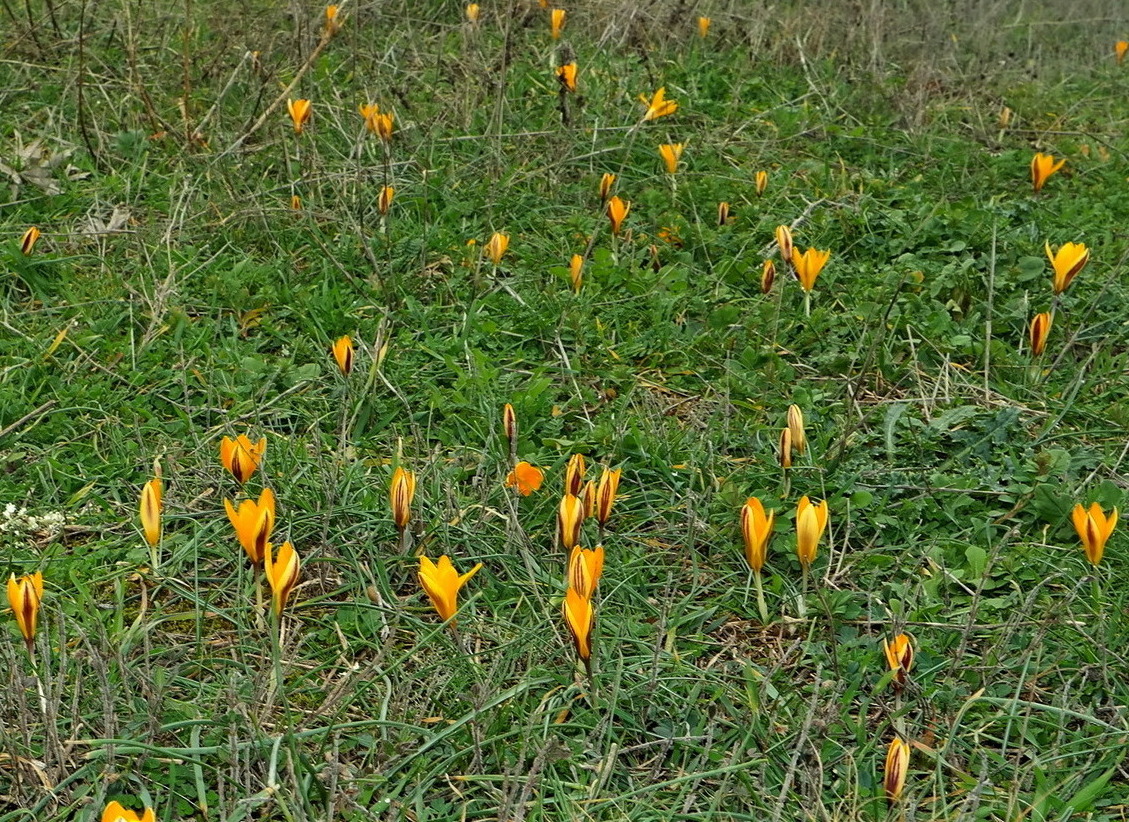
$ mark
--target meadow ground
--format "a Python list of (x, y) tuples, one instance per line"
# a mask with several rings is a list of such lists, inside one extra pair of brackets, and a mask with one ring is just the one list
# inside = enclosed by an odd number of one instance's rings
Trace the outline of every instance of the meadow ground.
[[(1099, 563), (1089, 562), (1070, 517), (1076, 503), (1124, 508), (1129, 421), (1129, 58), (1119, 65), (1113, 44), (1129, 38), (1129, 10), (1121, 2), (571, 3), (558, 39), (538, 2), (482, 3), (473, 23), (461, 3), (368, 0), (342, 5), (331, 37), (323, 7), (295, 2), (4, 0), (0, 5), (0, 175), (10, 195), (0, 212), (0, 572), (44, 575), (44, 590), (30, 650), (12, 613), (0, 613), (0, 822), (98, 819), (112, 800), (168, 820), (983, 820), (1129, 819), (1128, 536), (1116, 526)], [(566, 555), (556, 530), (566, 463), (575, 452), (623, 474), (606, 532), (588, 676), (562, 616)], [(278, 497), (273, 542), (291, 541), (302, 567), (280, 621), (272, 617), (271, 592), (236, 540), (223, 506), (268, 488)], [(462, 589), (456, 630), (443, 624), (417, 580), (420, 553), (478, 572)], [(737, 521), (750, 495), (777, 514), (763, 577), (764, 620)], [(806, 574), (796, 551), (796, 504), (803, 495), (828, 502), (829, 524)], [(796, 247), (831, 251), (807, 298), (773, 239), (777, 225), (791, 226)], [(243, 434), (268, 442), (264, 460), (243, 487), (219, 464), (220, 440)], [(525, 497), (507, 488), (506, 402), (518, 420), (517, 457), (545, 469), (544, 486)], [(158, 471), (163, 479), (163, 537), (150, 547), (137, 517), (142, 486)], [(1044, 245), (1086, 244), (1089, 262), (1058, 296)], [(412, 470), (417, 484), (403, 541), (388, 506), (394, 467)], [(784, 472), (777, 446), (791, 404), (804, 413), (808, 446)], [(882, 773), (892, 740), (910, 744), (903, 792), (889, 808)], [(881, 644), (905, 632), (916, 657), (900, 691)], [(630, 209), (614, 237), (598, 189), (605, 173)], [(1034, 193), (1029, 168), (1036, 151), (1067, 162)], [(342, 374), (329, 349), (344, 334), (356, 343), (352, 373)], [(361, 118), (369, 103), (394, 116), (388, 143)], [(1043, 354), (1032, 353), (1029, 323), (1054, 311)], [(661, 86), (678, 110), (645, 120), (646, 103)], [(310, 117), (297, 134), (286, 100), (311, 100)], [(673, 174), (664, 168), (660, 144), (685, 144)], [(510, 239), (496, 266), (486, 250), (494, 231)], [(556, 68), (576, 60), (577, 89), (564, 89)], [(585, 257), (578, 291), (570, 280), (573, 254)], [(775, 262), (776, 282), (762, 290), (763, 260)], [(600, 538), (589, 519), (581, 544)]]

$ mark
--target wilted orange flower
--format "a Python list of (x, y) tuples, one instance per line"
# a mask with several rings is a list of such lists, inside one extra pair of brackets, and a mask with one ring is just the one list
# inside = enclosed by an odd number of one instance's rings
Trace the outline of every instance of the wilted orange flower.
[(1044, 351), (1045, 347), (1053, 321), (1053, 315), (1049, 312), (1043, 312), (1035, 315), (1031, 322), (1029, 332), (1029, 341), (1032, 354), (1039, 357)]
[(247, 436), (242, 434), (234, 439), (223, 437), (220, 446), (220, 455), (221, 463), (241, 484), (246, 482), (253, 474), (258, 467), (265, 453), (266, 444), (266, 437), (261, 438), (257, 443), (252, 443)]
[(681, 154), (685, 144), (680, 143), (674, 144), (663, 144), (658, 147), (658, 150), (668, 173), (672, 174), (676, 173)]
[(630, 210), (631, 203), (622, 200), (618, 195), (610, 198), (607, 202), (607, 215), (610, 221), (613, 235), (619, 233), (623, 222)]
[(565, 9), (559, 8), (553, 8), (550, 13), (551, 31), (551, 35), (553, 39), (559, 39), (565, 21), (566, 13)]
[(294, 100), (288, 99), (287, 104), (289, 113), (293, 122), (295, 133), (301, 134), (305, 125), (309, 120), (311, 116), (311, 101), (307, 99), (302, 99)]
[(678, 108), (678, 103), (673, 100), (669, 100), (665, 99), (665, 87), (660, 87), (649, 101), (643, 94), (639, 96), (640, 101), (648, 107), (643, 117), (643, 121), (651, 121), (655, 119), (673, 114)]
[(567, 91), (576, 92), (577, 88), (577, 72), (578, 70), (576, 62), (569, 62), (558, 67), (556, 71), (559, 80), (561, 84)]
[(1062, 168), (1066, 161), (1065, 159), (1059, 160), (1056, 164), (1053, 155), (1038, 152), (1031, 159), (1030, 169), (1033, 187), (1035, 192), (1039, 192), (1048, 178)]
[(544, 474), (541, 469), (525, 461), (517, 463), (508, 476), (506, 482), (507, 487), (515, 488), (522, 496), (527, 496), (538, 490), (543, 482)]

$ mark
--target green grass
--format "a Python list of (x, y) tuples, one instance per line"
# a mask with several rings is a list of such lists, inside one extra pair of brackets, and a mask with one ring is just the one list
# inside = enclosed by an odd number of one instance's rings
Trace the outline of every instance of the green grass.
[[(0, 572), (43, 572), (47, 583), (33, 665), (12, 618), (0, 633), (0, 821), (97, 819), (108, 800), (156, 807), (157, 819), (886, 820), (881, 764), (896, 731), (915, 743), (902, 805), (909, 820), (1122, 820), (1128, 803), (1125, 533), (1116, 529), (1098, 568), (1087, 564), (1068, 516), (1076, 501), (1124, 508), (1129, 346), (1125, 315), (1129, 66), (1114, 66), (1111, 46), (1129, 32), (1119, 5), (961, 9), (956, 25), (934, 7), (905, 2), (852, 15), (834, 3), (759, 11), (600, 4), (570, 10), (562, 42), (553, 45), (542, 9), (486, 7), (477, 31), (465, 26), (459, 4), (358, 4), (292, 92), (314, 102), (312, 123), (297, 137), (282, 106), (246, 136), (316, 50), (321, 10), (268, 3), (99, 5), (0, 5), (0, 169), (12, 193), (0, 223)], [(625, 472), (605, 543), (591, 681), (582, 674), (560, 615), (565, 555), (553, 542), (564, 466), (573, 452)], [(292, 540), (304, 565), (283, 625), (277, 688), (269, 615), (222, 507), (242, 492), (217, 461), (221, 436), (267, 436), (267, 458), (245, 493), (270, 485), (280, 499), (276, 541)], [(777, 225), (796, 221), (796, 245), (832, 250), (805, 317), (803, 294), (782, 264), (772, 294), (761, 294), (760, 273)], [(463, 591), (458, 638), (440, 624), (416, 580), (417, 551), (484, 568)], [(771, 624), (762, 625), (737, 526), (738, 509), (753, 494), (779, 515), (764, 580)], [(1053, 305), (1044, 243), (1086, 242), (1092, 259), (1060, 300), (1045, 355), (1028, 354), (1027, 323)], [(830, 523), (805, 597), (794, 549), (794, 506), (801, 495), (830, 501)], [(508, 495), (501, 407), (510, 402), (520, 423), (519, 457), (546, 468), (545, 487), (525, 499)], [(157, 460), (166, 482), (164, 530), (156, 565), (137, 525), (138, 496)], [(399, 552), (386, 491), (394, 464), (417, 472), (411, 552)], [(775, 460), (789, 404), (803, 408), (811, 447), (785, 480)], [(918, 657), (905, 693), (892, 692), (880, 640), (905, 630)], [(620, 237), (611, 238), (596, 188), (607, 171), (632, 207)], [(369, 101), (397, 115), (389, 163), (356, 112)], [(581, 83), (563, 124), (554, 67), (566, 47), (576, 53)], [(1027, 167), (1036, 149), (1068, 160), (1036, 196)], [(345, 380), (327, 352), (343, 333), (358, 342), (357, 369)], [(639, 125), (640, 102), (664, 85), (677, 114)], [(494, 230), (512, 237), (498, 272), (478, 256)], [(592, 243), (580, 293), (571, 293), (567, 262)], [(656, 146), (686, 143), (678, 175), (665, 174)], [(29, 257), (18, 246), (29, 224), (44, 234)], [(376, 211), (386, 181), (397, 189), (386, 221)], [(713, 15), (709, 40), (697, 38), (697, 14)], [(735, 220), (716, 226), (717, 202), (729, 201)]]

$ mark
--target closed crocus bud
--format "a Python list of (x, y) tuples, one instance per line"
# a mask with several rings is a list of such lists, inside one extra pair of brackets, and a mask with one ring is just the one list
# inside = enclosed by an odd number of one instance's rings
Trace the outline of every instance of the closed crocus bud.
[(767, 294), (771, 292), (776, 274), (776, 270), (774, 262), (770, 259), (765, 259), (762, 266), (761, 285), (762, 293)]
[(518, 440), (518, 426), (514, 409), (511, 404), (506, 403), (503, 408), (502, 416), (503, 428), (503, 433), (512, 451)]
[(718, 204), (717, 214), (718, 226), (725, 226), (729, 220), (730, 214), (730, 207), (729, 203), (723, 201)]
[(378, 211), (383, 216), (387, 215), (390, 209), (395, 193), (395, 188), (392, 186), (383, 186), (378, 197)]
[(1129, 41), (1117, 41), (1114, 48), (1115, 54), (1115, 58), (1117, 65), (1121, 65), (1124, 61), (1127, 53), (1129, 53)]
[(763, 170), (756, 172), (755, 181), (756, 192), (758, 196), (763, 195), (767, 187), (768, 181), (768, 175), (766, 171)]
[(610, 173), (604, 173), (601, 178), (599, 189), (600, 198), (602, 203), (606, 202), (611, 194), (611, 190), (616, 180), (617, 175)]
[(559, 8), (551, 9), (550, 15), (551, 33), (552, 39), (558, 39), (562, 31), (565, 22), (566, 14), (566, 10)]
[(161, 520), (163, 485), (162, 480), (158, 477), (150, 480), (143, 486), (140, 505), (140, 518), (145, 539), (150, 546), (156, 546), (160, 540), (161, 532)]
[(23, 234), (20, 247), (22, 254), (26, 256), (31, 254), (41, 235), (40, 230), (35, 226), (31, 226)]
[(413, 473), (401, 467), (397, 467), (392, 476), (389, 493), (390, 504), (395, 524), (400, 531), (404, 530), (411, 518), (411, 508), (416, 486), (416, 481)]
[(491, 237), (484, 247), (486, 255), (490, 258), (494, 265), (498, 265), (506, 252), (509, 244), (509, 236), (499, 232), (495, 232)]
[(1039, 152), (1033, 156), (1030, 166), (1031, 177), (1034, 191), (1039, 192), (1049, 177), (1059, 171), (1065, 163), (1065, 159), (1060, 160), (1056, 163), (1053, 155), (1046, 154)]
[(781, 468), (788, 469), (792, 467), (792, 455), (793, 449), (791, 432), (789, 428), (784, 428), (781, 432), (779, 440), (778, 453), (778, 458)]
[(273, 594), (273, 604), (276, 615), (281, 615), (287, 603), (289, 597), (298, 580), (300, 568), (300, 560), (291, 543), (287, 541), (281, 545), (276, 554), (269, 543), (264, 552), (264, 570)]
[(584, 259), (582, 255), (578, 254), (574, 254), (571, 259), (569, 268), (571, 285), (574, 293), (579, 293), (583, 283), (583, 275)]
[(793, 404), (789, 406), (787, 413), (787, 426), (791, 434), (791, 439), (792, 447), (796, 453), (803, 453), (806, 449), (806, 437), (803, 413), (798, 405)]
[(351, 372), (353, 367), (355, 350), (350, 336), (346, 335), (338, 339), (333, 345), (332, 352), (334, 358), (342, 374), (348, 376)]
[(327, 35), (331, 36), (335, 34), (340, 30), (341, 26), (340, 10), (338, 5), (327, 5), (325, 9), (325, 30)]
[(742, 508), (740, 514), (740, 522), (746, 558), (752, 570), (757, 574), (761, 573), (767, 555), (767, 546), (773, 530), (775, 512), (766, 513), (760, 500), (755, 497), (750, 497)]
[(1102, 559), (1105, 546), (1118, 520), (1118, 510), (1115, 506), (1108, 518), (1100, 507), (1095, 501), (1087, 511), (1081, 504), (1076, 504), (1072, 512), (1072, 520), (1083, 546), (1087, 558), (1095, 567)]
[(782, 260), (789, 264), (792, 262), (793, 244), (791, 231), (789, 227), (784, 225), (779, 225), (775, 230), (775, 237)]
[(675, 174), (677, 170), (680, 157), (685, 146), (683, 143), (663, 144), (657, 148), (663, 161), (666, 171), (670, 174)]
[(618, 495), (618, 490), (622, 469), (605, 469), (601, 475), (596, 492), (596, 517), (601, 526), (606, 525), (611, 513), (613, 505)]
[(594, 610), (591, 600), (583, 596), (575, 589), (570, 587), (566, 593), (562, 609), (565, 621), (573, 637), (576, 650), (579, 657), (587, 663), (590, 659), (591, 653), (591, 636), (594, 617)]
[(266, 443), (265, 436), (255, 444), (245, 435), (241, 435), (233, 439), (223, 436), (220, 446), (220, 457), (222, 465), (242, 484), (246, 482), (259, 466), (265, 453)]
[(7, 587), (7, 598), (21, 632), (29, 649), (32, 647), (37, 625), (38, 613), (44, 590), (42, 572), (37, 572), (17, 579), (14, 574), (10, 575)]
[(1031, 322), (1029, 332), (1029, 340), (1031, 352), (1034, 356), (1039, 356), (1044, 352), (1046, 343), (1050, 332), (1053, 320), (1053, 315), (1049, 312), (1043, 312), (1036, 315)]
[(914, 660), (914, 651), (911, 639), (907, 634), (900, 634), (889, 641), (883, 638), (883, 648), (888, 666), (894, 673), (892, 684), (895, 690), (901, 690), (905, 685)]
[(225, 510), (239, 541), (253, 565), (262, 564), (276, 518), (276, 505), (274, 493), (270, 488), (265, 488), (257, 500), (242, 500), (237, 508), (230, 500), (224, 499)]
[(883, 785), (886, 798), (889, 805), (893, 805), (900, 799), (904, 789), (910, 756), (910, 747), (908, 743), (897, 736), (890, 744), (885, 761)]
[(480, 16), (480, 6), (476, 3), (470, 3), (465, 8), (466, 19), (473, 24), (477, 24)]
[(828, 504), (826, 499), (817, 505), (811, 503), (806, 494), (799, 502), (797, 507), (796, 524), (797, 555), (802, 565), (810, 566), (817, 556), (818, 544), (826, 528), (828, 519)]
[(580, 496), (582, 492), (586, 473), (586, 465), (584, 456), (581, 454), (574, 454), (569, 460), (566, 467), (564, 487), (565, 493)]
[(302, 210), (302, 201), (300, 196), (295, 194), (291, 198), (291, 209), (297, 211)]
[(595, 549), (583, 549), (578, 545), (573, 547), (570, 555), (568, 567), (568, 585), (586, 599), (590, 599), (595, 591), (602, 572), (604, 561), (604, 549), (602, 545), (597, 545)]
[(619, 234), (623, 222), (630, 210), (630, 203), (617, 196), (612, 196), (607, 202), (607, 215), (611, 224), (611, 228), (613, 235)]
[(701, 38), (706, 38), (708, 35), (711, 23), (711, 18), (704, 16), (700, 16), (697, 21), (698, 27), (698, 33)]
[(584, 504), (578, 497), (571, 494), (565, 494), (562, 498), (558, 513), (558, 535), (561, 546), (566, 550), (570, 551), (579, 541), (581, 527), (584, 517)]
[(582, 499), (584, 507), (584, 514), (587, 519), (596, 516), (597, 510), (597, 484), (595, 480), (589, 480), (585, 485), (583, 490)]
[(1074, 278), (1088, 262), (1089, 256), (1089, 250), (1085, 244), (1069, 242), (1060, 247), (1056, 252), (1052, 250), (1048, 242), (1045, 247), (1046, 254), (1054, 271), (1052, 286), (1054, 294), (1061, 294), (1068, 288)]
[(302, 134), (306, 124), (310, 119), (312, 112), (311, 105), (311, 101), (307, 99), (292, 100), (288, 99), (287, 104), (288, 110), (294, 126), (294, 130), (296, 134)]

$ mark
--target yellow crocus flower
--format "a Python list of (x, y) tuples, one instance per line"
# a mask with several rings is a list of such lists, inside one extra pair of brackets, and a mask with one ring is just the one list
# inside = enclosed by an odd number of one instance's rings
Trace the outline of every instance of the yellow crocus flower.
[(459, 590), (484, 566), (479, 562), (467, 573), (459, 575), (447, 555), (440, 556), (437, 563), (421, 554), (418, 576), (420, 583), (441, 619), (445, 622), (452, 619), (458, 610), (457, 598)]
[(1069, 242), (1060, 247), (1057, 252), (1053, 252), (1048, 242), (1045, 247), (1046, 254), (1054, 270), (1052, 289), (1055, 294), (1061, 294), (1068, 288), (1074, 278), (1088, 262), (1089, 256), (1089, 250), (1085, 244)]
[(828, 519), (828, 504), (826, 499), (817, 505), (812, 504), (806, 494), (800, 500), (797, 506), (796, 525), (797, 555), (802, 565), (810, 566), (817, 556), (819, 542), (826, 528)]
[(1083, 545), (1086, 557), (1095, 566), (1100, 563), (1104, 553), (1105, 546), (1118, 520), (1118, 510), (1115, 506), (1108, 518), (1096, 502), (1091, 504), (1088, 511), (1079, 502), (1072, 511), (1073, 524)]

